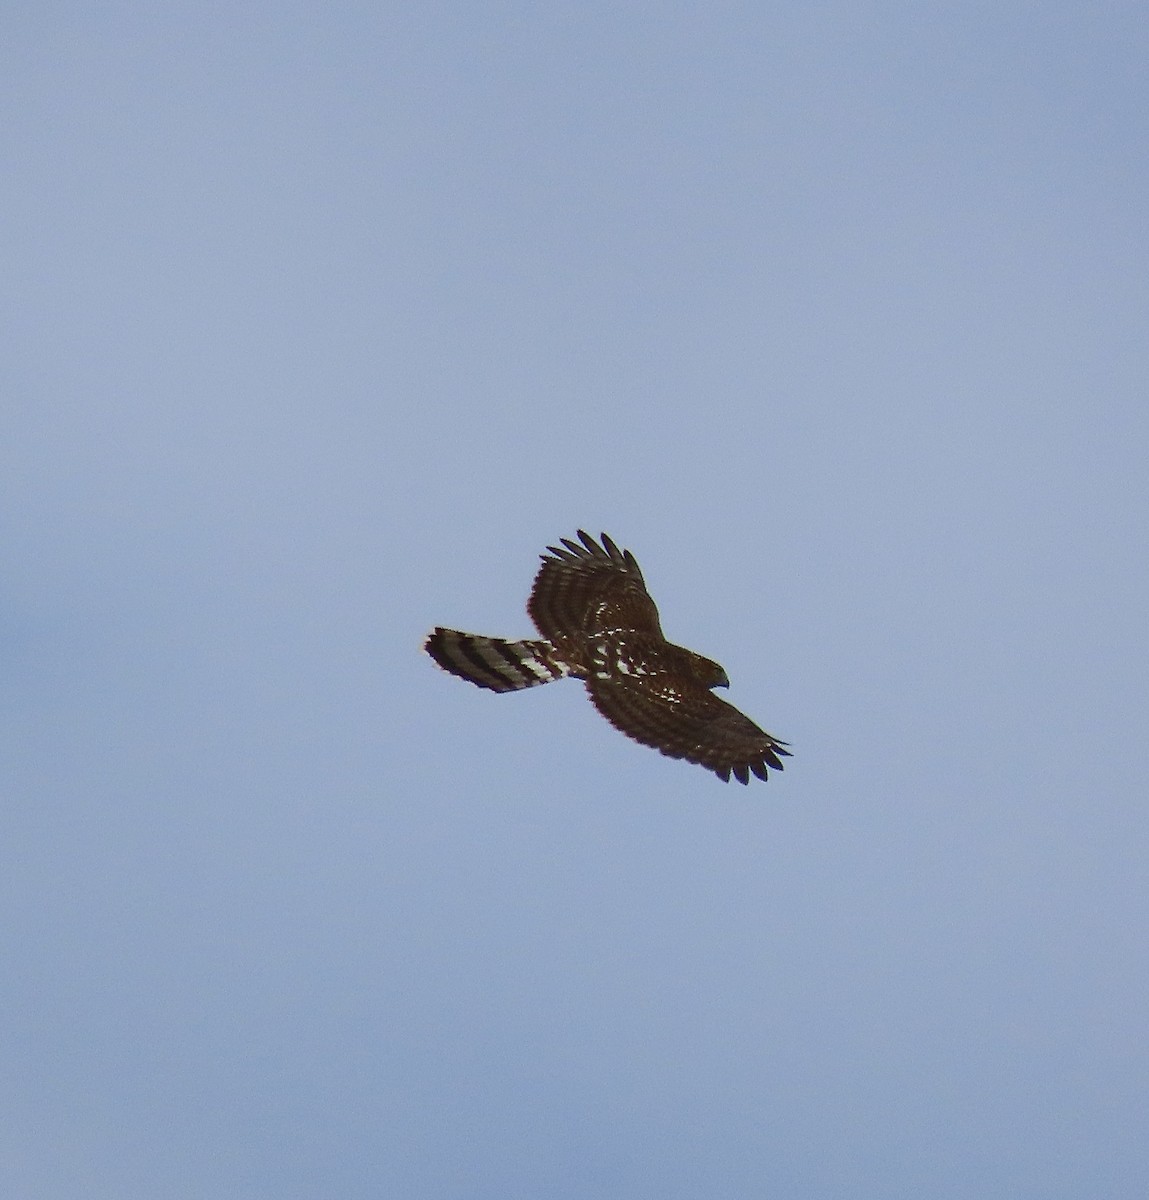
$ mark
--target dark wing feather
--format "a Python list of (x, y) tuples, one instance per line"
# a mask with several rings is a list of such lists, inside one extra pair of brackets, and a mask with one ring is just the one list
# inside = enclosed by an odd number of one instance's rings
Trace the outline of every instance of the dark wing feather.
[(767, 766), (782, 770), (781, 756), (790, 755), (785, 744), (766, 732), (735, 708), (712, 694), (709, 690), (664, 676), (639, 680), (589, 678), (586, 685), (593, 703), (602, 715), (622, 733), (673, 758), (680, 758), (706, 767), (725, 781), (732, 775), (745, 785), (751, 773), (762, 779), (768, 778)]
[(578, 534), (581, 543), (563, 537), (561, 547), (549, 546), (549, 555), (544, 555), (528, 603), (528, 611), (537, 628), (546, 637), (559, 642), (568, 642), (572, 637), (581, 640), (601, 634), (630, 631), (662, 637), (657, 608), (647, 592), (639, 565), (630, 551), (621, 551), (609, 536), (602, 534), (601, 545), (581, 529)]

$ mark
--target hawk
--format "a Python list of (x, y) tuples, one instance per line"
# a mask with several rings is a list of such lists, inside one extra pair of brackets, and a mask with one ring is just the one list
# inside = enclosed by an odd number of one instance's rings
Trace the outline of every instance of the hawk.
[(592, 703), (611, 724), (628, 736), (669, 756), (705, 766), (725, 782), (732, 776), (747, 785), (751, 773), (765, 781), (768, 766), (781, 771), (787, 745), (763, 730), (734, 707), (712, 694), (713, 687), (729, 687), (728, 675), (718, 663), (668, 641), (662, 633), (657, 608), (647, 591), (639, 565), (630, 551), (622, 551), (604, 532), (600, 544), (580, 529), (577, 542), (563, 537), (561, 547), (549, 546), (533, 584), (527, 611), (543, 638), (517, 641), (479, 636), (437, 626), (426, 640), (425, 650), (441, 668), (476, 685), (497, 692), (517, 691), (568, 676), (584, 681)]

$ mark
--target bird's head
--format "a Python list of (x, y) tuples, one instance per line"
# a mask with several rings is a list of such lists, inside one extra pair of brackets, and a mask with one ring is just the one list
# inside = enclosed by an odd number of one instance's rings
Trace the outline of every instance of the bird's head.
[(700, 655), (696, 655), (696, 668), (699, 679), (706, 687), (711, 688), (721, 687), (728, 688), (730, 684), (726, 671), (721, 665)]

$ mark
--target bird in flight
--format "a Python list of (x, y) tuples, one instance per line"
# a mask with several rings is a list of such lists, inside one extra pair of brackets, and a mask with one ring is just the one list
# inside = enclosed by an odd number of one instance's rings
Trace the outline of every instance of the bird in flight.
[(592, 703), (610, 723), (627, 736), (670, 757), (702, 765), (727, 782), (732, 775), (744, 785), (752, 774), (765, 781), (768, 766), (781, 771), (787, 745), (762, 729), (710, 689), (730, 686), (727, 674), (719, 664), (668, 641), (662, 633), (657, 608), (648, 593), (637, 560), (604, 533), (599, 543), (580, 529), (577, 541), (564, 538), (544, 554), (528, 602), (528, 612), (542, 638), (527, 640), (504, 640), (438, 627), (427, 638), (424, 649), (441, 668), (476, 685), (497, 692), (517, 691), (568, 676), (584, 681)]

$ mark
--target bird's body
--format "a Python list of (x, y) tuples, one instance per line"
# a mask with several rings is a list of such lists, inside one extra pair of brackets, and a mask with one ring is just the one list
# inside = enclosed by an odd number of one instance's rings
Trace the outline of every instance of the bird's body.
[(712, 694), (711, 688), (729, 685), (721, 665), (666, 640), (636, 560), (603, 533), (600, 544), (581, 530), (578, 542), (563, 538), (561, 547), (547, 547), (528, 602), (528, 612), (543, 638), (515, 641), (485, 637), (437, 627), (424, 643), (428, 654), (444, 669), (479, 686), (500, 692), (519, 690), (568, 676), (584, 681), (595, 708), (622, 733), (667, 755), (704, 765), (726, 781), (732, 775), (745, 785), (751, 774), (767, 779), (767, 765), (781, 771), (787, 745), (758, 727), (738, 710)]

